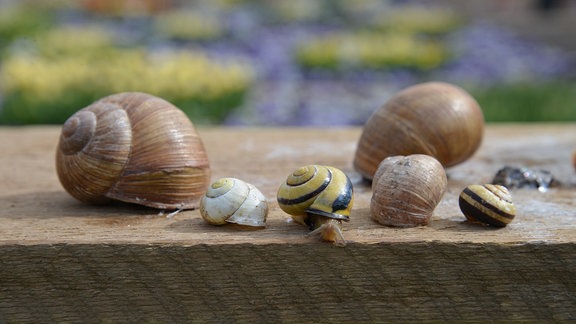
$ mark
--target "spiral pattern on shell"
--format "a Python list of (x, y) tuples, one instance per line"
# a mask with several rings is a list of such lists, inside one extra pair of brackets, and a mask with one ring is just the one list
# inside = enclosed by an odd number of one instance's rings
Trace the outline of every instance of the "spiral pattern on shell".
[(319, 234), (324, 241), (332, 242), (339, 246), (345, 246), (346, 242), (341, 231), (342, 221), (348, 221), (353, 204), (353, 187), (351, 181), (345, 173), (335, 167), (316, 165), (307, 165), (296, 170), (287, 176), (286, 181), (282, 183), (278, 191), (277, 200), (280, 208), (290, 215), (297, 222), (307, 226), (311, 230), (310, 235)]
[(163, 99), (142, 93), (120, 93), (103, 98), (73, 114), (63, 125), (56, 156), (56, 162), (58, 177), (66, 191), (79, 200), (88, 203), (103, 203), (111, 199), (163, 209), (174, 208), (197, 208), (209, 182), (210, 171), (208, 159), (203, 144), (192, 123), (183, 112)]
[(399, 155), (424, 154), (435, 157), (444, 167), (450, 167), (466, 160), (473, 155), (480, 145), (483, 137), (484, 119), (482, 111), (477, 102), (465, 90), (450, 84), (439, 82), (430, 82), (409, 87), (398, 93), (391, 98), (381, 107), (375, 111), (366, 123), (358, 143), (354, 159), (354, 167), (364, 178), (372, 179), (378, 167), (379, 163), (387, 157)]
[(201, 200), (200, 211), (202, 218), (208, 223), (214, 225), (222, 225), (228, 223), (233, 223), (241, 225), (256, 227), (264, 227), (266, 224), (266, 220), (268, 212), (268, 207), (265, 196), (253, 185), (235, 178), (221, 178), (212, 183), (209, 187), (205, 195)]
[(461, 193), (459, 197), (459, 205), (462, 212), (469, 221), (497, 227), (504, 227), (510, 223), (515, 217), (516, 209), (513, 203), (511, 195), (509, 191), (505, 186), (489, 184), (483, 185), (471, 185), (465, 188)]
[(370, 206), (370, 215), (374, 220), (382, 225), (400, 227), (414, 227), (428, 224), (434, 210), (442, 198), (447, 188), (447, 179), (444, 169), (440, 163), (432, 157), (425, 155), (415, 154), (417, 155), (388, 157), (380, 163), (372, 184), (373, 193)]
[(345, 173), (335, 167), (316, 165), (309, 165), (300, 168), (291, 173), (280, 187), (278, 191), (277, 199), (281, 209), (292, 216), (297, 221), (304, 224), (309, 225), (309, 215), (315, 215), (335, 219), (348, 221), (353, 202), (353, 187), (351, 182)]

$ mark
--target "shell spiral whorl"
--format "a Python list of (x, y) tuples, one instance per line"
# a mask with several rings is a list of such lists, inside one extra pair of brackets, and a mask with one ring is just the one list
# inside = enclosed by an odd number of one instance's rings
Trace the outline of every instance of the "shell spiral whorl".
[(265, 227), (268, 210), (268, 206), (265, 197), (254, 185), (235, 178), (220, 178), (210, 185), (205, 195), (201, 200), (200, 211), (202, 218), (208, 223), (212, 225), (221, 225), (229, 223), (255, 227)]
[(112, 199), (163, 209), (174, 208), (198, 208), (200, 198), (204, 193), (208, 184), (210, 172), (209, 164), (203, 144), (193, 125), (183, 112), (163, 99), (142, 93), (120, 93), (103, 98), (73, 114), (63, 125), (56, 156), (56, 163), (58, 176), (64, 188), (74, 197), (81, 201), (89, 203), (102, 203)]
[(277, 200), (280, 208), (291, 216), (296, 222), (308, 226), (312, 234), (319, 233), (325, 241), (334, 242), (339, 245), (346, 245), (340, 229), (342, 221), (348, 221), (353, 204), (353, 187), (351, 181), (345, 173), (335, 167), (316, 165), (309, 165), (299, 168), (287, 176), (286, 181), (282, 183), (278, 191)]
[(87, 145), (94, 135), (97, 120), (93, 112), (83, 111), (77, 113), (68, 119), (63, 126), (62, 130), (61, 149), (63, 153), (68, 155), (76, 153), (81, 150)]
[(347, 176), (341, 171), (332, 167), (316, 165), (307, 165), (296, 170), (288, 176), (286, 182), (281, 185), (278, 192), (278, 201), (280, 208), (289, 214), (297, 217), (312, 214), (330, 218), (348, 221), (353, 199), (353, 191), (351, 182)]

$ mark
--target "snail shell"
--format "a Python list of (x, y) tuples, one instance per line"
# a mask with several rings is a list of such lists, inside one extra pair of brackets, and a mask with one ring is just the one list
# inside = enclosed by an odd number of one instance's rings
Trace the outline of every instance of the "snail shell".
[(265, 227), (268, 210), (268, 207), (265, 196), (254, 186), (241, 180), (233, 178), (221, 178), (211, 184), (201, 201), (200, 212), (203, 219), (208, 223), (214, 225), (222, 225), (228, 223), (233, 223), (241, 225), (257, 227)]
[(177, 209), (196, 208), (209, 183), (210, 171), (209, 164), (203, 144), (192, 123), (182, 111), (163, 99), (142, 93), (119, 93), (101, 99), (72, 115), (63, 125), (56, 154), (57, 173), (60, 181), (67, 192), (79, 200), (88, 203), (103, 203), (112, 199), (162, 209)]
[(395, 95), (379, 109), (375, 111), (365, 124), (363, 131), (359, 140), (354, 160), (354, 167), (365, 179), (372, 179), (379, 164), (384, 158), (397, 155), (426, 154), (434, 157), (446, 168), (462, 162), (469, 158), (480, 146), (483, 134), (484, 122), (483, 113), (477, 102), (465, 90), (450, 84), (438, 82), (429, 82), (407, 88)]
[(427, 155), (416, 154), (408, 156), (395, 156), (384, 159), (379, 166), (372, 183), (373, 194), (371, 199), (370, 212), (372, 219), (383, 225), (401, 227), (412, 227), (428, 224), (433, 212), (445, 193), (447, 185), (447, 178), (443, 167), (436, 159)]
[(459, 197), (459, 205), (462, 212), (469, 221), (497, 227), (504, 227), (514, 219), (516, 212), (510, 192), (505, 186), (489, 184), (484, 185), (471, 185), (465, 188), (461, 193)]
[(319, 233), (324, 240), (341, 244), (345, 242), (341, 233), (341, 221), (348, 221), (353, 204), (353, 187), (351, 181), (345, 173), (335, 167), (316, 165), (308, 165), (300, 168), (289, 174), (285, 182), (281, 184), (277, 196), (277, 200), (281, 209), (290, 215), (297, 222), (307, 226), (313, 231), (311, 234)]

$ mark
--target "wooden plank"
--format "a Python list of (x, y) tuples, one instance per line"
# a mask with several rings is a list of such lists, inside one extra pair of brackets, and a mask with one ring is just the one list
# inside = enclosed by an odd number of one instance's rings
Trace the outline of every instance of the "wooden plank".
[(567, 322), (575, 320), (576, 288), (576, 251), (573, 244), (545, 244), (511, 245), (434, 243), (395, 243), (353, 244), (343, 248), (322, 244), (309, 244), (171, 245), (120, 244), (74, 245), (12, 245), (1, 248), (0, 322), (128, 322), (269, 323), (286, 322), (290, 323), (397, 322)]
[[(429, 241), (514, 243), (521, 242), (574, 242), (576, 218), (573, 208), (576, 201), (575, 174), (571, 161), (572, 150), (576, 149), (574, 125), (501, 125), (489, 127), (482, 148), (471, 160), (448, 170), (449, 190), (436, 210), (430, 226), (408, 229), (397, 229), (380, 226), (369, 219), (370, 188), (351, 167), (359, 129), (200, 129), (212, 164), (213, 178), (232, 176), (253, 183), (264, 193), (270, 206), (267, 229), (258, 231), (240, 231), (232, 226), (214, 227), (204, 223), (197, 210), (185, 211), (170, 219), (158, 215), (158, 211), (125, 204), (106, 206), (89, 206), (78, 202), (63, 191), (57, 179), (54, 166), (54, 155), (59, 130), (55, 128), (0, 128), (1, 144), (0, 205), (8, 207), (0, 210), (1, 244), (110, 243), (162, 243), (215, 244), (246, 243), (257, 244), (280, 243), (304, 243), (312, 241), (304, 237), (307, 229), (289, 221), (290, 217), (279, 209), (276, 202), (276, 190), (290, 172), (300, 166), (313, 163), (333, 165), (342, 169), (352, 178), (355, 186), (355, 203), (350, 222), (345, 224), (344, 231), (347, 240), (360, 243)], [(461, 190), (469, 184), (490, 182), (497, 170), (505, 165), (521, 165), (547, 169), (567, 184), (564, 188), (550, 190), (544, 193), (532, 190), (514, 190), (512, 194), (518, 209), (518, 216), (509, 227), (498, 230), (489, 230), (466, 223), (458, 207), (457, 198)]]
[[(0, 314), (0, 322), (184, 321), (209, 322), (336, 322), (393, 320), (402, 321), (478, 321), (501, 320), (532, 321), (567, 321), (576, 319), (576, 211), (576, 180), (570, 156), (575, 149), (576, 124), (489, 125), (480, 151), (471, 160), (448, 170), (449, 188), (428, 226), (408, 229), (382, 227), (369, 219), (370, 188), (351, 167), (360, 128), (317, 129), (281, 128), (200, 128), (212, 166), (213, 178), (232, 176), (254, 183), (266, 196), (271, 209), (266, 230), (240, 230), (232, 226), (215, 227), (203, 223), (197, 211), (184, 211), (169, 219), (152, 209), (124, 204), (90, 206), (79, 203), (64, 192), (55, 175), (54, 156), (59, 129), (55, 127), (0, 128)], [(274, 197), (279, 184), (294, 168), (311, 163), (332, 165), (345, 170), (355, 184), (355, 206), (349, 223), (344, 224), (344, 235), (350, 243), (342, 249), (305, 236), (307, 229), (292, 222), (278, 207)], [(493, 230), (468, 224), (458, 209), (457, 195), (467, 184), (488, 182), (504, 164), (549, 169), (565, 186), (542, 192), (524, 189), (511, 191), (519, 214), (509, 227)]]

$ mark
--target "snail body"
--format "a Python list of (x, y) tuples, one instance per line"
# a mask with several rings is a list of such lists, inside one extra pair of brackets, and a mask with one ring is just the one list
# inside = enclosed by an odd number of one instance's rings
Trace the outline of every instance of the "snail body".
[(59, 180), (67, 192), (80, 201), (88, 203), (103, 203), (113, 200), (117, 200), (162, 209), (181, 209), (196, 208), (209, 183), (210, 173), (209, 163), (203, 144), (192, 123), (182, 111), (163, 99), (145, 93), (127, 92), (109, 96), (101, 99), (73, 114), (63, 125), (56, 154), (56, 164)]
[(479, 147), (483, 138), (484, 119), (482, 111), (476, 100), (464, 90), (451, 84), (439, 82), (428, 82), (409, 87), (398, 93), (391, 98), (381, 107), (373, 113), (366, 123), (358, 143), (354, 159), (354, 168), (365, 178), (371, 180), (378, 167), (379, 163), (387, 157), (399, 155), (424, 154), (435, 157), (444, 167), (449, 167), (467, 160)]
[(341, 231), (341, 221), (348, 221), (353, 204), (353, 187), (351, 181), (345, 173), (335, 167), (316, 165), (310, 165), (299, 168), (287, 176), (286, 181), (282, 183), (278, 191), (277, 200), (280, 208), (287, 213), (298, 223), (308, 226), (312, 234), (320, 234), (323, 240), (340, 244), (345, 244)]
[(384, 159), (379, 166), (372, 183), (373, 194), (371, 199), (370, 210), (371, 218), (382, 225), (398, 227), (411, 227), (427, 225), (436, 207), (442, 198), (447, 188), (447, 178), (443, 167), (436, 159), (427, 155), (416, 154), (407, 156), (395, 156)]
[(459, 197), (459, 204), (460, 208), (467, 220), (476, 223), (480, 223), (496, 227), (504, 227), (510, 223), (515, 217), (516, 211), (510, 192), (505, 186), (499, 185), (488, 184), (484, 185), (471, 185), (465, 188), (461, 193)]
[(268, 207), (265, 196), (253, 185), (238, 179), (232, 178), (221, 178), (211, 184), (201, 201), (200, 212), (203, 219), (208, 223), (214, 225), (223, 225), (227, 223), (232, 223), (246, 226), (257, 227), (265, 227), (268, 210)]

